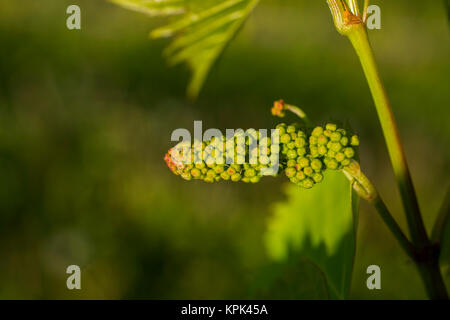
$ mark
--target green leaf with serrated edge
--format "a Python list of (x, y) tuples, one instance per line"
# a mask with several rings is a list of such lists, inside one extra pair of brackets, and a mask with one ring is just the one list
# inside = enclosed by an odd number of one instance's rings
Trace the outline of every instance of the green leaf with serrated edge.
[(323, 182), (308, 190), (303, 189), (293, 184), (289, 184), (286, 190), (288, 201), (275, 205), (273, 215), (270, 219), (265, 237), (266, 244), (269, 255), (276, 261), (283, 261), (287, 259), (290, 251), (308, 259), (318, 266), (325, 276), (330, 296), (334, 299), (344, 299), (348, 297), (350, 287), (356, 244), (357, 211), (359, 203), (359, 199), (352, 191), (350, 183), (342, 173), (337, 171), (326, 171)]
[(174, 37), (173, 41), (164, 52), (170, 64), (185, 63), (190, 69), (192, 74), (187, 92), (190, 97), (195, 98), (201, 89), (211, 68), (227, 45), (237, 32), (257, 4), (259, 0), (164, 0), (160, 1), (152, 0), (109, 0), (127, 8), (143, 12), (152, 15), (165, 15), (182, 13), (177, 18), (167, 25), (153, 30), (150, 34), (150, 38)]

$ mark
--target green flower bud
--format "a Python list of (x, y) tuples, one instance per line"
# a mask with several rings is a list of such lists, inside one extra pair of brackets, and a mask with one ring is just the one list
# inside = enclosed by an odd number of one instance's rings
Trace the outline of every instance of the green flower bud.
[(326, 145), (328, 142), (328, 138), (324, 135), (323, 134), (321, 135), (317, 138), (317, 143), (320, 145)]
[(296, 151), (298, 156), (301, 157), (305, 155), (306, 153), (306, 149), (304, 148), (298, 148)]
[(231, 179), (233, 182), (237, 182), (241, 180), (241, 175), (238, 173), (234, 173), (236, 174), (231, 175)]
[(306, 178), (306, 176), (304, 172), (300, 171), (298, 171), (295, 176), (298, 180), (299, 181), (301, 181)]
[(313, 159), (311, 162), (311, 168), (315, 170), (316, 171), (318, 171), (322, 169), (322, 162), (318, 159)]
[(345, 158), (345, 154), (342, 152), (338, 152), (335, 157), (335, 158), (338, 162), (342, 162)]
[(296, 177), (292, 177), (291, 179), (290, 177), (290, 181), (295, 184), (298, 184), (299, 182), (299, 181)]
[(329, 159), (326, 163), (327, 168), (334, 170), (338, 168), (338, 162), (334, 159)]
[(317, 148), (319, 155), (324, 156), (328, 151), (327, 147), (325, 146), (320, 146)]
[(280, 142), (284, 144), (286, 144), (291, 141), (291, 136), (288, 134), (287, 133), (283, 134), (280, 138)]
[(215, 179), (211, 177), (207, 177), (203, 179), (204, 182), (211, 183), (215, 182)]
[(225, 171), (221, 173), (220, 176), (222, 179), (226, 181), (230, 179), (230, 175)]
[(295, 125), (289, 125), (286, 130), (287, 133), (292, 133), (296, 132), (296, 129)]
[(198, 179), (201, 175), (201, 171), (197, 168), (195, 168), (191, 170), (191, 174), (193, 178), (194, 177), (196, 179)]
[(307, 189), (309, 189), (313, 187), (314, 185), (314, 181), (312, 179), (308, 178), (307, 178), (301, 182), (301, 186)]
[(333, 132), (330, 137), (331, 140), (336, 142), (340, 141), (340, 140), (342, 137), (342, 135), (338, 132)]
[(286, 124), (282, 123), (281, 123), (277, 125), (276, 128), (277, 129), (279, 130), (279, 134), (280, 136), (284, 134), (285, 132), (286, 134)]
[(292, 150), (293, 149), (295, 149), (296, 148), (295, 143), (296, 142), (289, 142), (288, 144), (287, 142), (287, 147)]
[(297, 163), (299, 164), (301, 168), (309, 166), (310, 161), (309, 160), (308, 158), (304, 157), (297, 159)]
[(319, 183), (323, 180), (323, 175), (319, 173), (315, 173), (312, 178), (313, 178), (314, 182)]
[(208, 176), (206, 177), (214, 178), (216, 176), (216, 172), (214, 170), (210, 169), (209, 169), (206, 174)]
[(359, 140), (358, 136), (355, 135), (351, 137), (351, 145), (354, 146), (359, 146)]
[(337, 129), (337, 125), (332, 123), (328, 123), (327, 125), (326, 123), (326, 129), (331, 131), (335, 131)]
[(202, 169), (206, 167), (204, 166), (206, 166), (204, 162), (200, 162), (202, 163), (195, 164), (195, 167), (199, 169)]
[(287, 168), (285, 171), (286, 176), (289, 178), (291, 178), (295, 176), (297, 172), (296, 171), (294, 168)]
[(293, 159), (297, 158), (297, 151), (295, 150), (289, 150), (287, 153), (287, 158), (289, 159)]
[(253, 183), (258, 183), (260, 181), (261, 177), (260, 176), (257, 176), (250, 178), (250, 182)]
[(232, 164), (229, 166), (237, 172), (240, 172), (242, 168), (243, 167), (239, 164)]
[(181, 176), (183, 179), (188, 180), (188, 181), (192, 179), (191, 173), (190, 175), (188, 172), (184, 172), (186, 173), (182, 173)]
[(331, 150), (335, 152), (339, 152), (342, 148), (341, 144), (338, 142), (332, 142), (330, 148)]
[(306, 140), (302, 137), (297, 137), (295, 141), (295, 147), (298, 148), (304, 147), (306, 144)]
[(314, 170), (310, 167), (307, 167), (303, 168), (303, 172), (306, 174), (304, 175), (311, 176), (314, 174)]
[(296, 160), (292, 159), (289, 159), (287, 162), (287, 167), (295, 167), (296, 163), (297, 164)]
[[(311, 157), (315, 158), (319, 156), (320, 155), (317, 147), (310, 147), (310, 153)], [(302, 156), (306, 153), (304, 153), (301, 155), (299, 153), (299, 156)]]
[(348, 147), (344, 149), (344, 153), (347, 158), (353, 158), (355, 154), (354, 150), (352, 149), (354, 148)]
[(312, 136), (319, 137), (321, 134), (322, 136), (323, 131), (324, 131), (322, 127), (318, 126), (314, 128), (311, 134)]
[(246, 178), (247, 177), (250, 178), (255, 176), (256, 174), (256, 173), (255, 169), (247, 169), (249, 170), (245, 170), (244, 174)]
[(340, 143), (341, 145), (345, 147), (346, 146), (348, 145), (349, 141), (349, 139), (348, 138), (344, 136), (344, 137), (341, 138)]

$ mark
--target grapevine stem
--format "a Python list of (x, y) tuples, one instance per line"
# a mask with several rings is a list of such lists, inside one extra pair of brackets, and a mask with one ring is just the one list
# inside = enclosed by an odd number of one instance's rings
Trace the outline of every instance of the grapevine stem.
[(427, 246), (429, 242), (421, 215), (415, 191), (413, 185), (397, 126), (386, 92), (376, 66), (373, 54), (367, 36), (367, 32), (362, 24), (354, 27), (348, 36), (360, 60), (370, 88), (373, 96), (378, 115), (383, 131), (394, 172), (403, 202), (413, 243), (419, 247)]
[[(433, 299), (449, 299), (439, 268), (439, 248), (435, 249), (427, 235), (416, 196), (396, 122), (387, 94), (380, 76), (368, 38), (366, 29), (361, 17), (354, 15), (349, 9), (345, 1), (333, 0), (328, 0), (336, 28), (343, 35), (348, 37), (359, 58), (373, 98), (386, 143), (391, 162), (402, 200), (412, 241), (415, 251), (414, 258), (426, 288), (429, 297)], [(380, 214), (386, 213), (386, 206), (380, 200), (373, 203)]]

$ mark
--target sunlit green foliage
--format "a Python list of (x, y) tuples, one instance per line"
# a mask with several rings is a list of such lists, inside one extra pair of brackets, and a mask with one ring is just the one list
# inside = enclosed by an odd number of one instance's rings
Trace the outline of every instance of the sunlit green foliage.
[(201, 89), (210, 69), (219, 56), (260, 0), (168, 0), (164, 1), (134, 0), (110, 0), (125, 7), (153, 15), (162, 15), (179, 14), (181, 15), (167, 25), (152, 31), (149, 37), (154, 38), (174, 37), (174, 39), (164, 52), (170, 65), (174, 65), (182, 62), (187, 64), (191, 70), (192, 76), (187, 91), (189, 97), (196, 97)]

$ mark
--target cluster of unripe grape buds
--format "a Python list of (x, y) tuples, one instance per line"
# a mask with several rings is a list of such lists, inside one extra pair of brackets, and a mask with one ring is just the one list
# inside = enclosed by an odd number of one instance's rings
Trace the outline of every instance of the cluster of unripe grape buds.
[(308, 189), (321, 182), (324, 178), (323, 174), (326, 169), (338, 170), (348, 165), (355, 156), (355, 147), (359, 145), (359, 138), (355, 135), (349, 135), (345, 129), (338, 128), (336, 124), (328, 123), (324, 127), (318, 126), (310, 131), (295, 124), (290, 125), (280, 124), (276, 126), (278, 143), (273, 143), (270, 137), (264, 137), (256, 130), (247, 133), (239, 132), (229, 139), (222, 137), (214, 137), (209, 141), (189, 143), (183, 142), (170, 150), (165, 156), (165, 161), (172, 172), (188, 181), (194, 179), (208, 182), (216, 182), (221, 180), (237, 182), (256, 183), (265, 175), (275, 176), (282, 171), (291, 182)]
[(279, 129), (282, 158), (281, 164), (285, 167), (284, 172), (291, 182), (308, 189), (321, 182), (324, 178), (323, 173), (326, 169), (338, 170), (350, 164), (350, 162), (355, 156), (355, 147), (359, 145), (359, 138), (355, 135), (348, 135), (347, 131), (341, 128), (338, 128), (336, 124), (329, 123), (324, 127), (318, 126), (311, 130), (310, 132), (295, 125), (278, 124), (277, 129)]
[(172, 172), (187, 180), (197, 179), (207, 182), (216, 182), (221, 180), (237, 182), (256, 183), (265, 175), (276, 175), (277, 171), (273, 166), (273, 162), (278, 164), (279, 156), (279, 146), (271, 144), (271, 137), (262, 137), (258, 131), (253, 130), (246, 133), (238, 132), (231, 138), (227, 139), (223, 137), (218, 138), (214, 137), (209, 141), (199, 142), (195, 142), (192, 146), (183, 142), (170, 150), (165, 156), (165, 161)]

